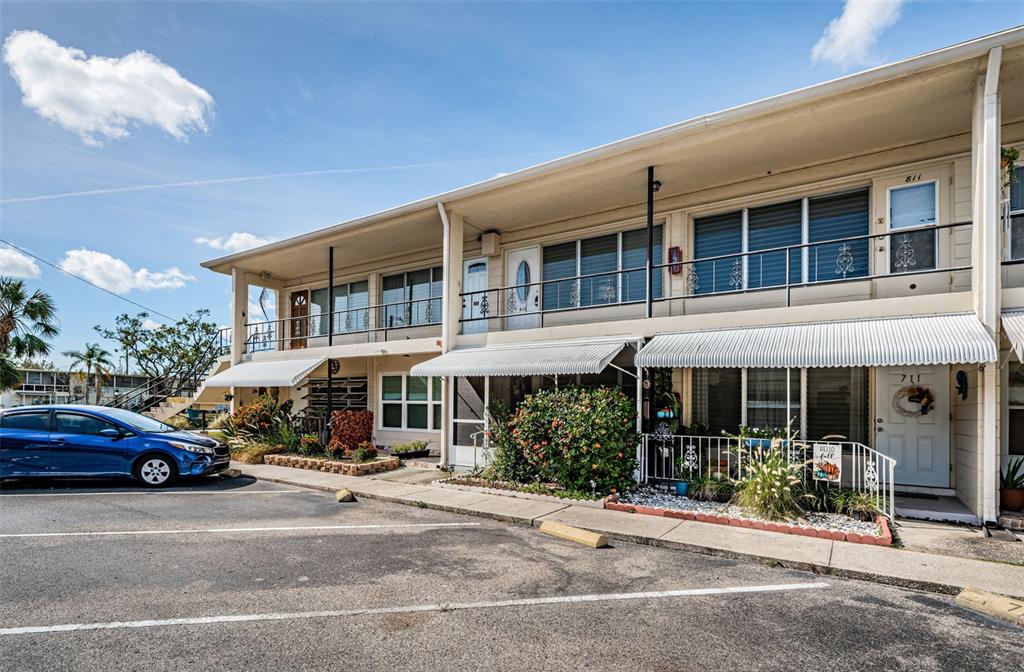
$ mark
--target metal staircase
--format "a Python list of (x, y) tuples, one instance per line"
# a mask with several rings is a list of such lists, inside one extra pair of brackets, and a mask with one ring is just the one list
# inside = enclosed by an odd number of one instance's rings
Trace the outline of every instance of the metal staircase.
[(144, 414), (159, 420), (166, 420), (188, 408), (201, 393), (204, 381), (220, 364), (219, 357), (228, 351), (230, 340), (229, 330), (220, 330), (212, 337), (200, 356), (191, 364), (185, 364), (161, 377), (150, 380), (146, 384), (116, 396), (104, 404), (105, 406), (125, 409)]

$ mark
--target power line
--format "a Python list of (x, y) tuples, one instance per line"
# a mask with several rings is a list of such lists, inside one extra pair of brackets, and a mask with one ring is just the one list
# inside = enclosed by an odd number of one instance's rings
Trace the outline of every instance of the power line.
[(179, 319), (165, 314), (134, 301), (105, 288), (94, 283), (78, 275), (67, 271), (59, 266), (12, 243), (0, 237), (0, 241), (10, 247), (69, 276), (79, 280), (93, 287), (114, 297), (127, 302), (148, 312), (165, 318), (175, 322)]

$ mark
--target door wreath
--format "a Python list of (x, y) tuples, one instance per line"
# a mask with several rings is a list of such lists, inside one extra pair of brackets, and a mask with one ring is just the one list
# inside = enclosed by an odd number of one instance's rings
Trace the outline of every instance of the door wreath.
[(900, 415), (906, 417), (918, 417), (927, 415), (933, 408), (935, 401), (933, 393), (926, 387), (913, 385), (900, 388), (894, 395), (892, 401), (892, 408)]

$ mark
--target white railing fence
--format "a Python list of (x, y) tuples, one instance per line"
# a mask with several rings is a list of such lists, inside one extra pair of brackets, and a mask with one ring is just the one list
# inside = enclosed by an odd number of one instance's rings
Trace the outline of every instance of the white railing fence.
[[(774, 440), (774, 445), (780, 448), (790, 464), (802, 464), (801, 477), (806, 486), (842, 487), (869, 494), (875, 498), (882, 514), (892, 520), (895, 513), (894, 473), (896, 461), (860, 443), (847, 441), (831, 441)], [(753, 451), (772, 447), (773, 439), (741, 439), (723, 436), (698, 436), (643, 434), (642, 438), (640, 464), (640, 482), (647, 484), (666, 483), (704, 476), (740, 480), (744, 474), (743, 462), (750, 459)], [(817, 479), (814, 466), (815, 446), (840, 457), (840, 473), (835, 481)]]

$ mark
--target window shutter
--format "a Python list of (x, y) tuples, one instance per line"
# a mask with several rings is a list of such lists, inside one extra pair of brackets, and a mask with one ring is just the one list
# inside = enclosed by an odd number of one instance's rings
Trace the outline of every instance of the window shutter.
[[(809, 199), (809, 243), (820, 242), (869, 234), (870, 219), (869, 214), (869, 189), (855, 191)], [(870, 241), (865, 239), (846, 243), (834, 243), (808, 246), (808, 282), (824, 281), (851, 277), (863, 277), (869, 274)]]
[[(694, 219), (694, 258), (699, 259), (707, 257), (740, 253), (742, 249), (742, 213), (738, 211)], [(697, 281), (694, 293), (699, 294), (728, 291), (735, 289), (730, 283), (730, 275), (736, 260), (742, 261), (740, 256), (736, 257), (696, 263)]]
[[(802, 202), (800, 200), (749, 209), (748, 214), (748, 252), (792, 245), (800, 245), (802, 238)], [(748, 255), (748, 288), (754, 288), (784, 285), (786, 280), (785, 270), (787, 255), (786, 250)], [(799, 249), (795, 249), (789, 254), (790, 271), (790, 282), (800, 282), (801, 274), (801, 258)]]

